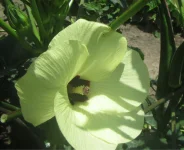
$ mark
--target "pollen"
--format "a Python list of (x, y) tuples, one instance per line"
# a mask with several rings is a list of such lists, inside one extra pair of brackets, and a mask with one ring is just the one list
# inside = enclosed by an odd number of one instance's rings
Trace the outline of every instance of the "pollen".
[(74, 87), (71, 89), (71, 93), (81, 94), (82, 95), (86, 95), (87, 96), (89, 92), (89, 86), (81, 85), (82, 86)]

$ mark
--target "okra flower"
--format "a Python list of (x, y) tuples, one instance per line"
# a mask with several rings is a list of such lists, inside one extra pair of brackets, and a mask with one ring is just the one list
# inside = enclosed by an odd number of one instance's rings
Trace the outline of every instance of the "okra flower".
[(137, 52), (131, 50), (127, 50), (127, 40), (120, 34), (111, 30), (111, 28), (105, 25), (80, 19), (57, 34), (51, 42), (47, 51), (40, 55), (32, 64), (25, 75), (21, 79), (17, 81), (16, 86), (20, 100), (23, 115), (26, 121), (30, 122), (35, 126), (41, 124), (55, 116), (60, 129), (64, 136), (73, 147), (78, 150), (114, 150), (118, 144), (128, 142), (137, 137), (140, 133), (142, 129), (144, 120), (144, 113), (141, 108), (141, 104), (145, 99), (148, 93), (149, 81), (148, 72), (145, 65)]

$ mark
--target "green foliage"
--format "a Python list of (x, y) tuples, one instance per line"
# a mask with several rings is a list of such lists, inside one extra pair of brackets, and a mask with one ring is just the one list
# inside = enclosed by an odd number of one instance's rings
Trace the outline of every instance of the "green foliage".
[[(173, 19), (174, 23), (178, 26), (183, 28), (184, 24), (184, 1), (182, 0), (166, 0), (167, 4), (169, 8), (170, 14), (171, 12), (171, 16)], [(154, 10), (157, 10), (157, 0), (153, 0), (151, 1), (147, 4), (148, 8), (146, 12), (144, 13), (149, 12), (151, 12), (152, 16), (150, 17), (150, 21), (151, 20), (155, 21), (158, 16), (159, 18), (157, 11)]]
[(167, 0), (169, 6), (170, 12), (171, 10), (171, 14), (176, 20), (177, 26), (182, 26), (183, 29), (184, 25), (184, 1), (182, 0)]
[(131, 49), (137, 51), (139, 54), (142, 60), (144, 60), (144, 53), (141, 51), (142, 50), (136, 47), (130, 47)]
[(134, 140), (128, 143), (124, 144), (123, 145), (123, 149), (128, 150), (144, 149), (144, 150), (161, 149), (165, 149), (169, 148), (167, 141), (167, 139), (165, 138), (160, 138), (159, 134), (153, 130), (146, 130), (142, 132), (141, 135)]
[[(69, 11), (69, 4), (70, 0), (61, 0), (47, 1), (41, 0), (43, 1), (36, 1), (37, 3), (35, 4), (37, 4), (41, 20), (43, 23), (44, 28), (47, 32), (49, 40), (50, 41), (59, 31), (63, 29), (64, 21)], [(33, 14), (36, 19), (36, 13), (35, 15), (33, 11)]]
[(148, 12), (153, 10), (157, 8), (157, 0), (154, 0), (150, 1), (147, 3), (148, 8), (147, 12), (148, 10)]
[(80, 17), (84, 18), (88, 20), (92, 20), (95, 21), (97, 20), (103, 22), (108, 23), (114, 19), (121, 14), (124, 7), (126, 7), (126, 2), (125, 4), (123, 3), (119, 0), (111, 0), (113, 1), (105, 0), (101, 0), (97, 1), (93, 0), (88, 0), (90, 1), (84, 1), (80, 3), (80, 6), (82, 10), (83, 11), (79, 12), (78, 17)]
[(156, 38), (160, 38), (160, 32), (156, 31), (153, 32), (155, 33), (153, 33)]
[[(131, 22), (137, 23), (141, 23), (147, 21), (151, 21), (149, 22), (155, 23), (158, 19), (159, 18), (158, 13), (158, 4), (157, 0), (150, 0), (142, 10), (134, 16), (131, 20)], [(172, 20), (174, 25), (183, 29), (184, 23), (184, 1), (182, 0), (166, 0), (171, 16)], [(129, 4), (133, 3), (132, 2), (132, 1), (128, 3), (128, 1), (126, 2)], [(157, 24), (158, 28), (160, 27), (158, 23)]]
[(16, 4), (10, 0), (5, 0), (4, 2), (6, 15), (8, 19), (9, 25), (10, 23), (11, 27), (7, 24), (1, 20), (0, 19), (0, 24), (4, 29), (6, 31), (11, 35), (15, 37), (25, 49), (32, 53), (32, 56), (37, 56), (41, 53), (47, 49), (48, 45), (51, 40), (58, 32), (64, 28), (65, 19), (68, 14), (72, 1), (68, 0), (56, 0), (52, 1), (36, 0), (21, 0), (24, 4), (26, 11), (21, 10), (18, 6), (14, 5)]

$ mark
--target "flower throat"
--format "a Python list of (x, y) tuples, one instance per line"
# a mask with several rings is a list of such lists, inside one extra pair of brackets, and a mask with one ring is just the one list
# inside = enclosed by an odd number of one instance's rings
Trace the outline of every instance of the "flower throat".
[(88, 100), (88, 95), (90, 88), (90, 81), (86, 80), (80, 79), (80, 76), (77, 76), (71, 80), (68, 84), (67, 88), (68, 92), (68, 97), (70, 101), (70, 102), (73, 106), (76, 102), (83, 102)]

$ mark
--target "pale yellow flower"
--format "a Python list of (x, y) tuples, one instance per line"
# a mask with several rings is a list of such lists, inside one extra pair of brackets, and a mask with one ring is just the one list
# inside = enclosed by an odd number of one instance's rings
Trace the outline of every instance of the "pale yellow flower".
[[(147, 96), (149, 85), (149, 78), (147, 69), (137, 52), (131, 50), (127, 50), (127, 41), (122, 35), (114, 31), (109, 27), (100, 23), (92, 22), (80, 19), (60, 32), (51, 42), (47, 51), (39, 56), (32, 64), (25, 75), (21, 79), (17, 81), (16, 86), (20, 100), (22, 112), (25, 120), (31, 123), (35, 126), (41, 124), (55, 116), (60, 129), (63, 134), (70, 144), (77, 150), (112, 150), (116, 148), (119, 143), (123, 143), (131, 141), (139, 135), (142, 129), (144, 121), (144, 113), (140, 106)], [(89, 81), (89, 89), (83, 93), (82, 91), (85, 86), (69, 88), (70, 84), (68, 83), (77, 76), (81, 76), (79, 78)], [(82, 95), (86, 95), (88, 99), (83, 102), (74, 101), (74, 105), (72, 105), (68, 95), (69, 91), (72, 93), (78, 93)]]

